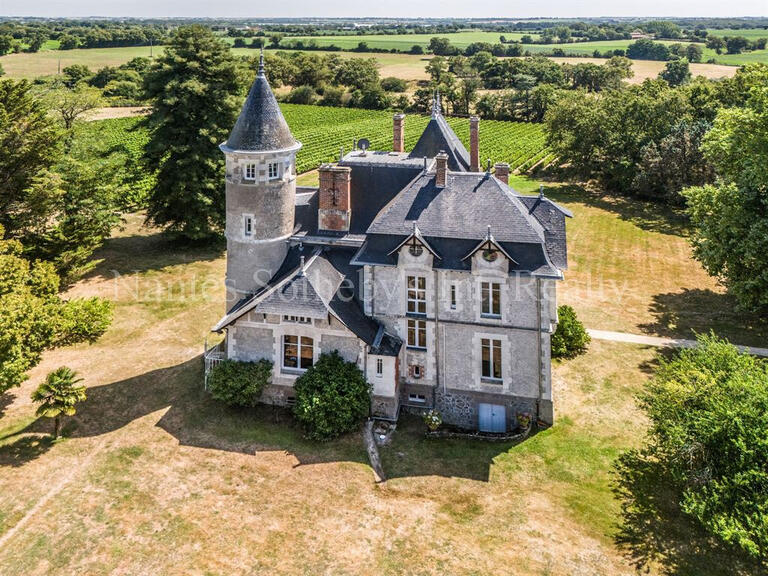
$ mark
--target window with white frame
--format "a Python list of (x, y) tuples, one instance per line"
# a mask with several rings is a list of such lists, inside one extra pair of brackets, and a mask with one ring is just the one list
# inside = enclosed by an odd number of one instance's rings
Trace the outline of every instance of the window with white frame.
[(304, 336), (288, 335), (283, 335), (283, 360), (282, 367), (291, 370), (306, 370), (313, 365), (314, 342), (312, 338)]
[(417, 403), (422, 404), (426, 403), (426, 399), (425, 395), (421, 394), (409, 394), (408, 398), (410, 403)]
[(377, 359), (376, 360), (376, 376), (378, 377), (382, 377), (383, 373), (383, 359), (379, 358)]
[(253, 219), (252, 215), (246, 214), (243, 218), (243, 230), (244, 236), (248, 237), (252, 236), (253, 232)]
[(501, 317), (500, 284), (495, 282), (481, 282), (481, 312), (482, 316), (493, 317)]
[(257, 169), (257, 165), (254, 163), (245, 164), (244, 177), (245, 180), (253, 181), (256, 179)]
[(481, 338), (481, 377), (486, 380), (498, 381), (502, 381), (502, 347), (501, 340), (488, 338)]
[(283, 315), (283, 322), (289, 323), (310, 324), (312, 321), (312, 319), (308, 317), (288, 315)]
[(426, 315), (426, 278), (421, 276), (407, 276), (407, 313), (411, 314)]
[(426, 321), (412, 319), (408, 319), (407, 324), (407, 346), (413, 348), (426, 349)]
[(450, 289), (450, 309), (452, 310), (456, 310), (457, 306), (457, 288), (455, 284), (451, 284)]
[(273, 180), (278, 179), (280, 175), (279, 172), (279, 163), (269, 163), (268, 168), (268, 174), (269, 180)]

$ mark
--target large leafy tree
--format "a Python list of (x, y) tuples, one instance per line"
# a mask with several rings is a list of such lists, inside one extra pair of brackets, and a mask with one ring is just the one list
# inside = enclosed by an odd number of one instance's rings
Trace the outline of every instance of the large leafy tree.
[(0, 393), (20, 384), (27, 378), (26, 372), (37, 364), (44, 350), (58, 346), (82, 342), (93, 342), (108, 328), (111, 318), (111, 306), (109, 302), (98, 298), (63, 300), (58, 296), (59, 279), (51, 263), (38, 261), (30, 262), (22, 256), (22, 245), (16, 240), (3, 240), (3, 228), (0, 224)]
[(196, 25), (179, 28), (155, 67), (146, 76), (146, 91), (153, 101), (152, 112), (148, 119), (151, 135), (145, 153), (148, 166), (157, 172), (156, 184), (149, 197), (147, 218), (152, 223), (163, 227), (171, 234), (189, 240), (200, 240), (211, 237), (223, 229), (225, 217), (224, 182), (224, 159), (218, 147), (227, 137), (237, 118), (240, 88), (237, 64), (226, 44), (205, 27)]
[(46, 380), (31, 394), (31, 399), (39, 405), (36, 411), (37, 417), (49, 417), (54, 419), (54, 437), (58, 439), (60, 432), (60, 420), (62, 415), (70, 416), (76, 414), (76, 405), (86, 400), (86, 387), (78, 384), (83, 380), (77, 377), (76, 373), (67, 367), (60, 367), (47, 375)]
[(768, 310), (768, 201), (768, 87), (759, 85), (751, 88), (750, 97), (745, 107), (720, 110), (702, 146), (705, 155), (713, 163), (720, 178), (717, 184), (690, 188), (684, 191), (694, 229), (692, 240), (695, 257), (700, 260), (709, 273), (719, 278), (745, 309), (763, 313)]
[(711, 335), (699, 337), (698, 347), (682, 351), (669, 361), (664, 361), (640, 397), (640, 404), (650, 421), (649, 437), (645, 445), (624, 455), (618, 463), (618, 492), (622, 496), (625, 521), (635, 524), (637, 530), (652, 530), (646, 520), (658, 522), (661, 511), (667, 508), (667, 500), (671, 496), (676, 508), (722, 542), (763, 563), (768, 557), (768, 367), (766, 362), (740, 352), (732, 345)]

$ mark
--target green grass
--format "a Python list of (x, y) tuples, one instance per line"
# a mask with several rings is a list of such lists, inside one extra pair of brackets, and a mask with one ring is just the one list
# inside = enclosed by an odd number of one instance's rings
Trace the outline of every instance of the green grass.
[(721, 37), (728, 36), (739, 36), (754, 40), (760, 38), (768, 38), (768, 29), (762, 28), (750, 28), (746, 29), (708, 29), (708, 36), (717, 36)]

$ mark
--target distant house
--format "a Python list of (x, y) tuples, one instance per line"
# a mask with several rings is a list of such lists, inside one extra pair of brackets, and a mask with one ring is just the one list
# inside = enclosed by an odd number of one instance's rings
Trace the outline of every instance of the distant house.
[(639, 29), (636, 29), (630, 33), (631, 40), (646, 39), (653, 38), (653, 36), (646, 33)]
[(471, 429), (502, 431), (514, 428), (520, 412), (551, 424), (553, 408), (550, 368), (550, 337), (557, 323), (556, 286), (567, 266), (565, 219), (572, 214), (544, 196), (521, 196), (508, 185), (509, 165), (498, 162), (493, 173), (479, 166), (479, 119), (470, 119), (470, 151), (466, 150), (443, 116), (437, 93), (430, 121), (410, 154), (404, 150), (405, 115), (393, 116), (393, 152), (353, 149), (336, 163), (319, 166), (319, 188), (296, 187), (295, 157), (302, 145), (294, 139), (268, 84), (263, 63), (229, 139), (220, 146), (226, 157), (226, 211), (228, 311), (212, 330), (227, 332), (220, 355), (247, 362), (264, 358), (274, 362), (272, 382), (263, 395), (264, 402), (291, 405), (294, 381), (324, 353), (336, 350), (346, 359), (357, 363), (372, 385), (372, 415), (394, 421), (402, 410), (438, 409), (447, 423)]

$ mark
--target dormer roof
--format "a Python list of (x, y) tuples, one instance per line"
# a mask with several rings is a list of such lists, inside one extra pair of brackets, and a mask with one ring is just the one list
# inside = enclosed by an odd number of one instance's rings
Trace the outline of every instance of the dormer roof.
[(297, 149), (302, 145), (295, 140), (282, 113), (265, 75), (263, 56), (262, 52), (257, 76), (250, 90), (241, 112), (229, 137), (225, 143), (221, 145), (221, 149), (226, 152), (260, 152), (293, 149)]
[(448, 166), (451, 171), (470, 171), (470, 157), (466, 149), (443, 116), (441, 110), (439, 93), (436, 93), (431, 118), (424, 131), (410, 154), (408, 158), (434, 158), (439, 152), (444, 151), (448, 156)]

